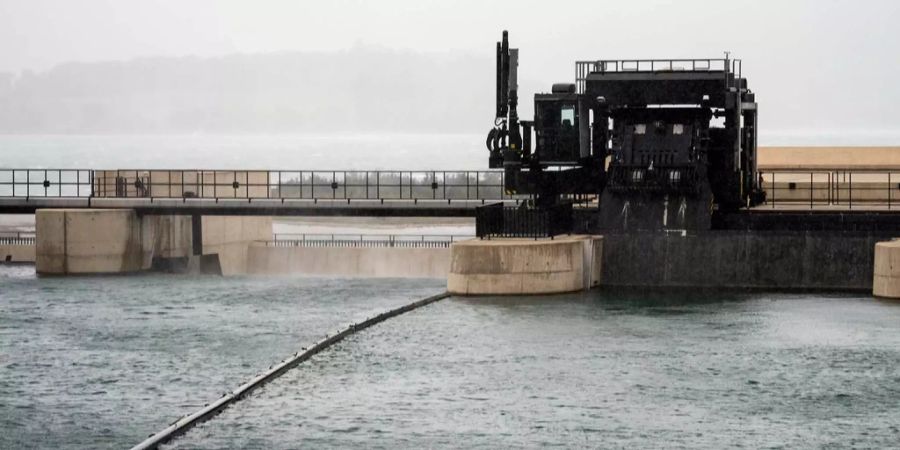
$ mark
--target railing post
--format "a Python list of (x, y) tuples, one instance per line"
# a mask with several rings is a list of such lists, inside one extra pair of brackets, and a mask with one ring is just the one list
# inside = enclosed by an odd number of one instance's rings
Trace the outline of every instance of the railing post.
[(476, 186), (476, 199), (480, 199), (481, 198), (480, 191), (480, 172), (476, 171), (475, 174), (475, 178), (476, 178), (475, 182)]
[(772, 196), (771, 194), (772, 200), (772, 208), (774, 209), (776, 205), (776, 190), (775, 175), (775, 171), (772, 171), (771, 176)]
[(834, 183), (835, 177), (833, 171), (829, 171), (828, 176), (828, 205), (833, 205), (835, 200), (834, 195)]

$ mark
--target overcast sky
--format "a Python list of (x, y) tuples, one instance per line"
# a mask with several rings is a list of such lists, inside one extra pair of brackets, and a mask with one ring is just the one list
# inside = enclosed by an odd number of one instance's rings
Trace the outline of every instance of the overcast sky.
[(365, 45), (420, 51), (460, 51), (490, 55), (502, 29), (510, 29), (514, 46), (521, 48), (521, 78), (546, 84), (573, 79), (574, 59), (697, 57), (720, 57), (725, 49), (744, 60), (744, 72), (759, 95), (764, 121), (789, 130), (791, 115), (803, 114), (811, 108), (834, 110), (826, 125), (845, 123), (855, 128), (897, 130), (900, 119), (900, 0), (703, 1), (699, 0), (593, 1), (574, 2), (464, 0), (460, 1), (264, 0), (0, 0), (0, 71), (45, 70), (61, 62), (129, 59), (142, 56), (214, 55), (295, 50), (335, 50)]

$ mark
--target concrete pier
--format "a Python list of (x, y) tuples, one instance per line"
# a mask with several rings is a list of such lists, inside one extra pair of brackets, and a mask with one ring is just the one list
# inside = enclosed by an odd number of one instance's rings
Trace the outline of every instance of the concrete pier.
[(895, 240), (880, 242), (875, 245), (873, 285), (873, 295), (877, 297), (892, 298), (900, 298), (900, 240)]
[(176, 265), (187, 268), (198, 265), (197, 261), (215, 260), (218, 274), (230, 275), (247, 273), (247, 249), (253, 241), (272, 239), (271, 217), (234, 216), (201, 217), (202, 243), (199, 256), (194, 250), (191, 216), (141, 216), (128, 209), (48, 209), (36, 211), (36, 226), (35, 264), (37, 273), (45, 275), (130, 273), (149, 269), (161, 261), (182, 261)]
[(456, 243), (451, 246), (451, 265), (448, 277), (448, 292), (460, 295), (520, 295), (562, 293), (589, 289), (600, 284), (602, 270), (603, 238), (599, 236), (579, 235), (575, 236), (558, 236), (554, 239), (507, 239), (473, 240)]
[(146, 259), (149, 267), (149, 255), (145, 255), (141, 241), (141, 221), (132, 210), (81, 210), (55, 209), (57, 210), (39, 210), (36, 215), (36, 271), (41, 274), (94, 274), (135, 272), (142, 269)]
[(221, 274), (226, 276), (250, 273), (249, 258), (249, 249), (255, 242), (272, 240), (272, 218), (267, 216), (202, 216), (202, 251), (204, 255), (217, 255), (221, 269)]

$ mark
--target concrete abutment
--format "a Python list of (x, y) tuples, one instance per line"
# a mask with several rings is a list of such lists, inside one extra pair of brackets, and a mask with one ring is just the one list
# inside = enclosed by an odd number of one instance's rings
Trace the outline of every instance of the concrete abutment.
[(880, 242), (875, 245), (872, 292), (874, 296), (885, 298), (900, 298), (900, 240), (895, 239), (890, 241)]
[[(139, 272), (155, 266), (183, 269), (198, 268), (202, 265), (218, 267), (217, 271), (224, 275), (247, 274), (247, 249), (253, 241), (272, 239), (272, 222), (270, 217), (236, 216), (207, 216), (202, 218), (202, 255), (194, 255), (191, 216), (139, 215), (128, 209), (41, 209), (35, 214), (36, 230), (35, 261), (37, 274), (45, 275), (108, 274)], [(215, 258), (215, 263), (200, 264)]]
[(580, 235), (576, 236), (558, 236), (553, 240), (512, 239), (472, 240), (452, 244), (451, 259), (447, 285), (449, 292), (459, 295), (519, 295), (565, 293), (589, 289), (600, 284), (602, 271), (603, 237)]

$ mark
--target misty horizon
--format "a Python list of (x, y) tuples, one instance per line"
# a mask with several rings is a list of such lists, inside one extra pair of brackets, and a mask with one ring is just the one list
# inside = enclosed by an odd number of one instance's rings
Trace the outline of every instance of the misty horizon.
[(0, 134), (386, 134), (484, 134), (492, 124), (494, 103), (494, 44), (503, 29), (509, 29), (512, 46), (520, 49), (520, 117), (532, 117), (532, 94), (548, 91), (554, 82), (573, 82), (575, 60), (647, 58), (722, 58), (725, 50), (743, 61), (743, 72), (760, 105), (760, 136), (762, 143), (854, 143), (855, 136), (869, 136), (856, 143), (893, 144), (900, 140), (900, 89), (894, 81), (900, 76), (900, 61), (896, 59), (900, 5), (877, 0), (861, 5), (839, 2), (798, 1), (789, 3), (736, 1), (724, 3), (695, 0), (672, 3), (654, 0), (618, 5), (577, 1), (566, 8), (548, 9), (538, 2), (420, 2), (400, 0), (387, 7), (373, 3), (345, 0), (314, 6), (301, 2), (269, 0), (252, 5), (230, 0), (130, 2), (37, 0), (30, 2), (0, 2), (0, 126)]

